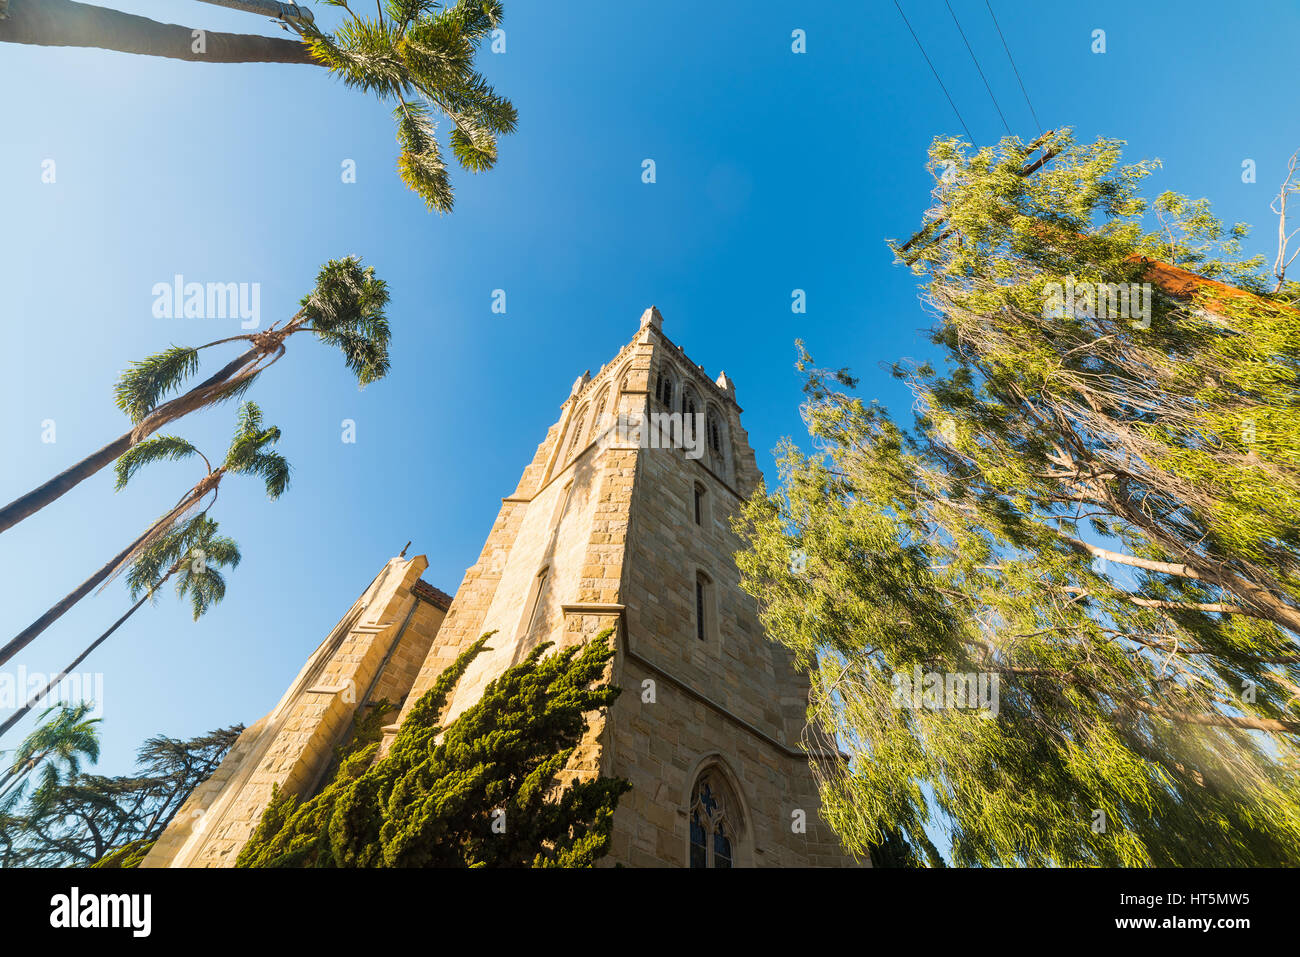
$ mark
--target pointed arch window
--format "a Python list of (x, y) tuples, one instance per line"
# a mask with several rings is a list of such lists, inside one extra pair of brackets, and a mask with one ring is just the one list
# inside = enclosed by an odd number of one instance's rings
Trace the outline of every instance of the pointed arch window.
[(612, 377), (612, 381), (617, 383), (617, 390), (614, 394), (614, 406), (616, 410), (621, 403), (621, 396), (629, 390), (631, 371), (631, 364), (630, 361), (623, 365), (616, 375)]
[(575, 418), (572, 435), (569, 446), (568, 455), (572, 456), (579, 447), (583, 435), (586, 417), (587, 407), (584, 405)]
[(604, 393), (599, 400), (592, 421), (592, 433), (594, 438), (599, 436), (599, 431), (606, 426), (602, 420), (604, 415), (609, 397), (609, 393)]
[(706, 420), (706, 440), (709, 451), (710, 465), (717, 473), (724, 476), (728, 475), (728, 442), (726, 429), (717, 410), (710, 407), (707, 413)]
[(665, 369), (661, 369), (658, 375), (655, 394), (657, 401), (667, 408), (671, 411), (674, 391), (673, 381), (670, 373)]
[(521, 638), (524, 641), (528, 641), (539, 621), (545, 589), (550, 569), (548, 564), (540, 570), (535, 577), (532, 586), (528, 604), (529, 611)]
[(702, 424), (702, 418), (699, 413), (699, 403), (693, 390), (688, 387), (683, 389), (681, 403), (682, 425), (684, 440), (691, 447), (701, 440), (703, 431)]
[(711, 768), (700, 775), (692, 792), (689, 820), (689, 868), (733, 868), (735, 860), (735, 848), (739, 832), (738, 811), (726, 785), (716, 770)]

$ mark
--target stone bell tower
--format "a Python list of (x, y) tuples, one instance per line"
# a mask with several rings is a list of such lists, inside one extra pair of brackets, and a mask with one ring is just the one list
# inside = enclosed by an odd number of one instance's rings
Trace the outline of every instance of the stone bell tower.
[(393, 559), (356, 608), (319, 650), (277, 709), (244, 734), (267, 738), (267, 723), (278, 715), (283, 729), (256, 749), (240, 741), (211, 780), (198, 788), (144, 864), (148, 866), (230, 865), (260, 816), (273, 783), (306, 795), (318, 786), (329, 756), (358, 706), (382, 697), (405, 703), (385, 734), (385, 749), (408, 711), (461, 651), (488, 630), (497, 633), (462, 677), (448, 705), (444, 725), (478, 700), (486, 684), (545, 640), (564, 648), (615, 628), (614, 683), (624, 691), (605, 717), (596, 717), (567, 774), (619, 776), (632, 782), (615, 815), (612, 848), (602, 864), (675, 867), (854, 866), (820, 816), (817, 790), (804, 749), (808, 685), (785, 649), (764, 637), (754, 600), (741, 589), (733, 555), (741, 546), (728, 520), (762, 478), (742, 426), (734, 386), (723, 373), (713, 380), (664, 335), (657, 308), (643, 313), (637, 335), (594, 375), (579, 376), (513, 493), (505, 498), (480, 555), (451, 601), (418, 578), (425, 559)]

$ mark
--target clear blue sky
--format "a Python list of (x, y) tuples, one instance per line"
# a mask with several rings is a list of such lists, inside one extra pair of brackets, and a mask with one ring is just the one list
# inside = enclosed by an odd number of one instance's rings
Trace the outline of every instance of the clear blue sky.
[[(457, 211), (433, 216), (398, 182), (389, 109), (308, 66), (200, 65), (95, 51), (6, 46), (0, 51), (0, 217), (0, 304), (7, 344), (0, 408), (0, 499), (10, 500), (124, 431), (110, 388), (125, 364), (172, 343), (197, 344), (239, 332), (237, 321), (153, 318), (151, 287), (180, 273), (191, 281), (260, 282), (263, 323), (290, 315), (324, 259), (358, 253), (392, 286), (393, 374), (359, 393), (335, 353), (299, 340), (252, 394), (284, 434), (281, 449), (296, 467), (290, 492), (273, 504), (250, 482), (229, 479), (213, 514), (245, 551), (225, 602), (197, 625), (171, 596), (141, 612), (82, 668), (104, 673), (103, 772), (125, 773), (141, 740), (159, 731), (180, 737), (260, 717), (373, 575), (408, 540), (430, 559), (428, 581), (453, 592), (574, 380), (632, 338), (642, 309), (658, 304), (668, 333), (711, 373), (732, 376), (762, 468), (782, 435), (800, 435), (793, 339), (803, 336), (819, 361), (859, 372), (865, 393), (904, 413), (909, 403), (879, 364), (929, 354), (914, 278), (892, 263), (883, 239), (911, 234), (928, 202), (927, 143), (961, 128), (891, 3), (840, 2), (816, 10), (765, 0), (715, 4), (577, 0), (543, 4), (507, 0), (507, 53), (482, 56), (484, 72), (519, 107), (520, 132), (502, 141), (498, 168), (477, 178), (456, 170)], [(1255, 248), (1270, 253), (1276, 226), (1267, 207), (1300, 136), (1293, 84), (1300, 13), (1281, 0), (1240, 7), (1208, 2), (1049, 4), (1002, 0), (994, 6), (1042, 123), (1128, 140), (1127, 159), (1161, 156), (1166, 165), (1149, 185), (1211, 198), (1224, 219), (1256, 223)], [(0, 629), (7, 640), (132, 538), (198, 477), (192, 464), (160, 465), (119, 495), (107, 470), (0, 538)], [(1003, 129), (941, 0), (903, 2), (979, 144), (995, 141)], [(122, 583), (82, 603), (20, 656), (30, 670), (55, 671), (127, 607)], [(1036, 132), (982, 0), (952, 0), (1015, 133), (1027, 139)], [(120, 9), (209, 29), (273, 33), (267, 21), (183, 0), (115, 0)], [(235, 413), (231, 407), (189, 418), (173, 429), (220, 456)], [(808, 314), (790, 313), (793, 288), (807, 290)], [(1241, 183), (1242, 159), (1257, 160), (1258, 183)], [(490, 312), (495, 288), (507, 290), (507, 315)], [(342, 419), (356, 420), (357, 443), (340, 442)], [(806, 30), (808, 53), (791, 53), (793, 29)], [(640, 182), (644, 158), (657, 161), (657, 183)], [(1107, 53), (1089, 51), (1096, 28), (1107, 31)], [(357, 183), (341, 183), (343, 160), (356, 160)], [(56, 184), (41, 183), (43, 160), (56, 161)], [(40, 442), (44, 419), (56, 421), (56, 443)], [(11, 748), (30, 720), (0, 743)]]

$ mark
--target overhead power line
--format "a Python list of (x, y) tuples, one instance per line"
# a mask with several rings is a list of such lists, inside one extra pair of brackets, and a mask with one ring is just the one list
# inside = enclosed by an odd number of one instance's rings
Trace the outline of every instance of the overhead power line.
[(986, 5), (1005, 50), (1006, 54), (1014, 72), (1034, 121), (1037, 131), (1041, 134), (1042, 126), (1037, 117), (1022, 79), (1017, 68), (1006, 40), (991, 7), (989, 0), (985, 0)]
[(923, 57), (929, 66), (963, 128), (970, 142), (974, 144), (975, 140), (970, 130), (934, 66), (917, 35), (911, 25), (897, 0), (894, 0), (894, 4), (917, 45)]
[(1012, 135), (1011, 130), (986, 77), (957, 17), (950, 3), (945, 0), (946, 5), (954, 22), (982, 80), (1008, 135)]

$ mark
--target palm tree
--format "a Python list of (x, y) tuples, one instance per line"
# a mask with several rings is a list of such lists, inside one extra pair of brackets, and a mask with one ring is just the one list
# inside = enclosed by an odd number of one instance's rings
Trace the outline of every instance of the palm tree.
[(225, 596), (225, 580), (218, 568), (236, 568), (241, 558), (237, 543), (233, 539), (217, 535), (218, 523), (201, 513), (183, 523), (145, 548), (135, 560), (127, 575), (133, 605), (43, 688), (0, 725), (0, 737), (8, 731), (150, 599), (156, 600), (157, 590), (171, 578), (177, 575), (176, 590), (178, 598), (189, 597), (195, 621)]
[[(263, 428), (261, 410), (252, 401), (241, 405), (234, 437), (222, 465), (214, 469), (206, 456), (186, 440), (176, 436), (162, 435), (135, 445), (116, 462), (117, 489), (122, 489), (143, 466), (159, 460), (179, 460), (197, 456), (205, 461), (206, 473), (171, 509), (147, 528), (144, 533), (0, 650), (0, 665), (4, 664), (93, 589), (109, 579), (128, 563), (133, 561), (203, 505), (202, 514), (216, 501), (221, 481), (226, 474), (247, 474), (262, 477), (269, 499), (277, 499), (289, 485), (290, 466), (284, 456), (265, 449), (279, 440), (281, 431), (276, 427)], [(209, 493), (213, 497), (204, 505)]]
[(60, 782), (60, 763), (70, 779), (80, 772), (80, 758), (85, 757), (95, 763), (99, 755), (98, 733), (95, 727), (101, 719), (86, 719), (93, 705), (86, 701), (73, 706), (62, 705), (46, 709), (40, 716), (44, 719), (57, 710), (54, 717), (37, 726), (17, 748), (9, 767), (0, 776), (0, 807), (10, 807), (23, 790), (28, 776), (43, 763), (43, 786), (52, 787)]
[[(299, 333), (309, 333), (327, 345), (337, 347), (362, 387), (384, 377), (389, 369), (390, 329), (384, 310), (389, 298), (386, 283), (375, 277), (373, 267), (362, 268), (359, 258), (351, 257), (327, 262), (319, 271), (314, 290), (300, 301), (300, 309), (282, 328), (277, 324), (264, 331), (220, 339), (195, 348), (175, 346), (133, 364), (121, 375), (115, 389), (117, 406), (133, 421), (133, 429), (0, 510), (0, 533), (43, 508), (170, 423), (192, 412), (242, 395), (260, 374), (284, 356), (288, 338)], [(244, 352), (187, 392), (164, 402), (165, 398), (199, 370), (201, 350), (235, 342), (249, 343)]]
[(48, 46), (92, 47), (130, 53), (216, 63), (273, 62), (314, 64), (302, 43), (291, 39), (212, 32), (206, 32), (202, 52), (196, 50), (192, 28), (159, 22), (116, 10), (64, 0), (0, 0), (0, 41)]
[[(346, 0), (323, 0), (346, 11), (346, 18), (333, 33), (322, 31), (305, 10), (285, 4), (285, 11), (271, 14), (300, 37), (293, 39), (206, 32), (201, 50), (190, 27), (169, 25), (110, 9), (63, 0), (7, 0), (8, 19), (0, 18), (0, 42), (100, 48), (138, 54), (214, 63), (265, 62), (322, 65), (349, 85), (396, 103), (401, 177), (431, 208), (445, 213), (453, 207), (453, 195), (428, 111), (435, 106), (451, 121), (450, 145), (461, 166), (474, 173), (491, 168), (496, 162), (496, 137), (514, 132), (518, 115), (510, 101), (498, 95), (473, 66), (478, 46), (503, 20), (501, 0), (394, 0), (376, 1), (376, 17), (363, 19), (351, 10)], [(232, 6), (261, 6), (225, 2)]]

